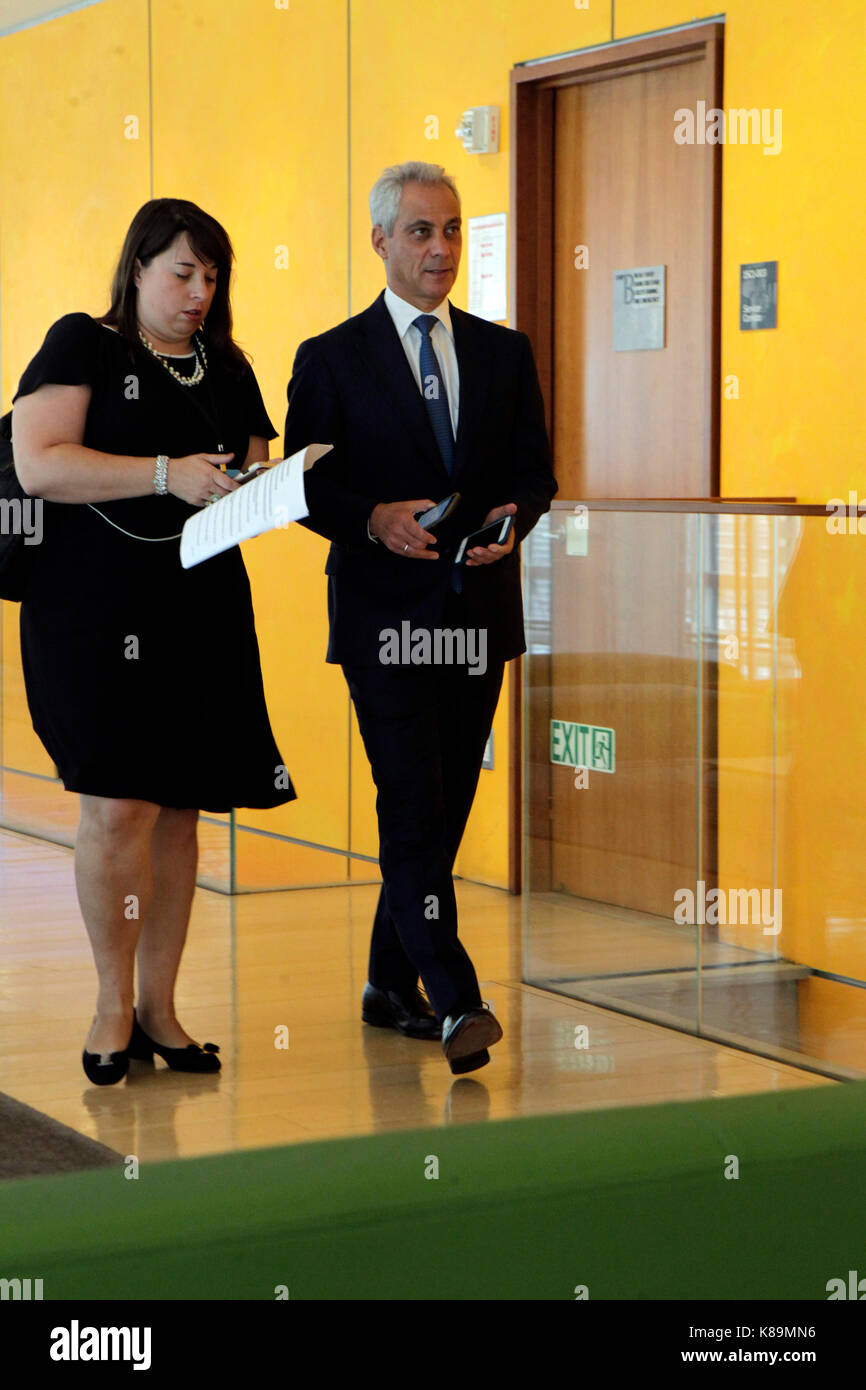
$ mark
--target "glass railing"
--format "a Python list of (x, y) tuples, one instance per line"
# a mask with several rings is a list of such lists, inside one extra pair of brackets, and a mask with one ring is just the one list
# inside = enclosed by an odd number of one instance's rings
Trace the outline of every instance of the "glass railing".
[(840, 1078), (866, 1075), (866, 656), (862, 641), (862, 607), (866, 586), (866, 539), (853, 519), (817, 506), (742, 503), (618, 501), (556, 504), (523, 545), (527, 625), (524, 714), (524, 980), (534, 985)]

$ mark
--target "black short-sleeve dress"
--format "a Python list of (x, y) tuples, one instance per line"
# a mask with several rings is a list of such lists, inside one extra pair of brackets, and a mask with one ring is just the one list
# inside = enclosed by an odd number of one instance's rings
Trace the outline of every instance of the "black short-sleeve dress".
[[(293, 800), (296, 794), (272, 734), (265, 702), (249, 583), (238, 547), (184, 571), (180, 565), (178, 532), (196, 509), (173, 495), (153, 495), (93, 504), (43, 503), (43, 540), (32, 548), (26, 594), (21, 606), (22, 664), (33, 726), (69, 791), (107, 797), (139, 799), (165, 806), (223, 812), (235, 807), (268, 808)], [(251, 436), (276, 437), (251, 368), (237, 376), (210, 355), (203, 381), (184, 387), (141, 345), (131, 346), (116, 332), (82, 312), (61, 317), (22, 376), (15, 400), (47, 383), (91, 386), (83, 446), (120, 456), (178, 458), (201, 452), (234, 452), (233, 468), (244, 464)], [(180, 374), (193, 373), (195, 358), (178, 357), (171, 363)]]

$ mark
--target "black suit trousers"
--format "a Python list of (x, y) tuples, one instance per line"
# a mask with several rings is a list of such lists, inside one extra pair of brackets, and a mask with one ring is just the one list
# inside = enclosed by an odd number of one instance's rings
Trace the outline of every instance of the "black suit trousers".
[[(477, 787), (484, 752), (502, 684), (504, 664), (499, 661), (483, 672), (469, 665), (342, 665), (376, 786), (382, 886), (372, 932), (369, 967), (369, 982), (379, 989), (412, 990), (420, 977), (438, 1019), (481, 1006), (476, 970), (458, 937), (458, 922), (452, 871)], [(445, 625), (457, 627), (456, 614), (446, 612)]]

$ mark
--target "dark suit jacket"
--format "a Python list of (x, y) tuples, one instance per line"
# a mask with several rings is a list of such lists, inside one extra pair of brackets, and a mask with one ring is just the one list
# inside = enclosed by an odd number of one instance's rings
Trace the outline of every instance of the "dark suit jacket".
[[(453, 557), (462, 537), (480, 526), (490, 508), (510, 502), (517, 504), (515, 548), (503, 561), (463, 570), (464, 626), (487, 629), (488, 662), (510, 659), (525, 650), (518, 547), (556, 493), (540, 388), (528, 337), (450, 307), (460, 379), (459, 415), (453, 479), (442, 461), (426, 408), (382, 293), (368, 309), (299, 347), (288, 389), (285, 457), (313, 442), (332, 443), (335, 448), (306, 474), (305, 489), (310, 514), (303, 524), (332, 541), (327, 563), (330, 636), (327, 661), (377, 665), (383, 628), (439, 627), (449, 591)], [(407, 559), (368, 539), (366, 525), (376, 503), (430, 497), (435, 503), (456, 489), (463, 499), (449, 520), (434, 530), (439, 561)]]

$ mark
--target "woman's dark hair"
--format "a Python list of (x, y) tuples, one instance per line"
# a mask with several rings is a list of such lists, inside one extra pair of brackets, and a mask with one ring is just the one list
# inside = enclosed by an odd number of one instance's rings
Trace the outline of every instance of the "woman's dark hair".
[(217, 270), (216, 286), (203, 333), (209, 351), (226, 365), (241, 373), (247, 366), (247, 358), (232, 338), (232, 318), (229, 289), (234, 252), (228, 235), (217, 221), (192, 202), (173, 198), (160, 198), (148, 202), (136, 213), (126, 235), (112, 283), (110, 309), (99, 321), (114, 326), (132, 347), (138, 346), (137, 289), (134, 280), (135, 260), (145, 266), (171, 245), (178, 235), (185, 232), (195, 254), (204, 261), (213, 263)]

